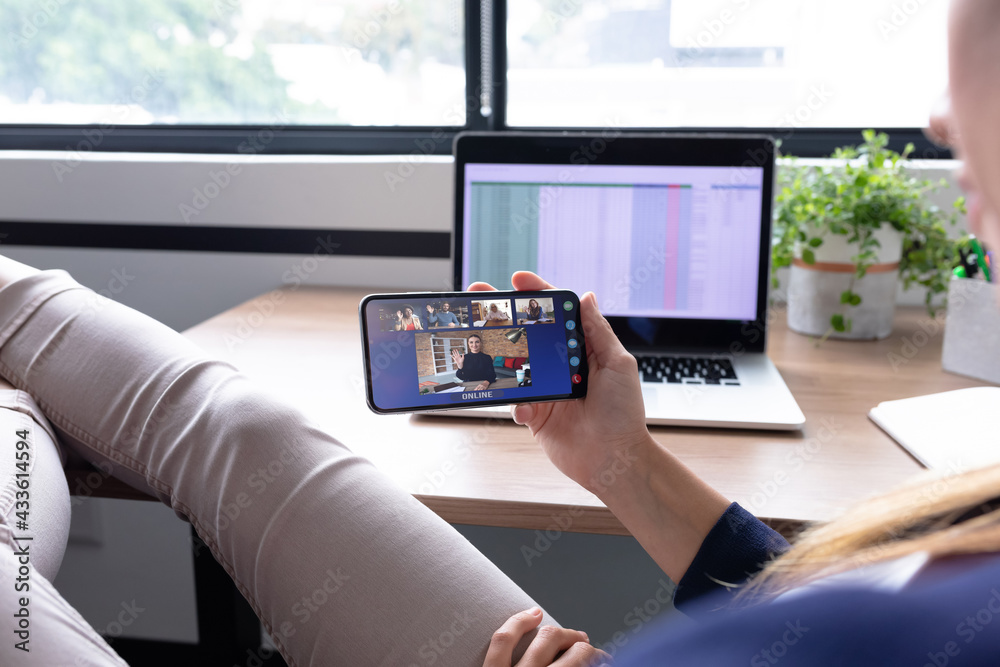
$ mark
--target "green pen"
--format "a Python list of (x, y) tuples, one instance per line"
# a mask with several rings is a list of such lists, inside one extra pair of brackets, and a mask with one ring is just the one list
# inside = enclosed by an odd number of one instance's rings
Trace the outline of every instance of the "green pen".
[(985, 252), (978, 239), (973, 236), (970, 236), (970, 241), (972, 249), (976, 256), (976, 261), (985, 281), (990, 282), (990, 272), (985, 260)]

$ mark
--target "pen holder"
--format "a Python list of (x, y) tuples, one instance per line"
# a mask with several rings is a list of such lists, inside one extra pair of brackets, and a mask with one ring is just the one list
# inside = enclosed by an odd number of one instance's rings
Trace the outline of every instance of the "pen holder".
[(942, 367), (946, 371), (1000, 385), (1000, 304), (997, 284), (989, 283), (980, 280), (955, 278), (950, 281), (942, 356)]

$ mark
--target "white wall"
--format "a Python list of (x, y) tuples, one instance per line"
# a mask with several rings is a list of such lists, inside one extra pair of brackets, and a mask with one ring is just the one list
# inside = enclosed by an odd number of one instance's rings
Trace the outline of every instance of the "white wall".
[[(396, 230), (450, 232), (452, 215), (452, 162), (449, 156), (394, 157), (206, 156), (139, 154), (88, 154), (72, 166), (60, 152), (0, 151), (0, 220), (293, 228)], [(302, 261), (295, 255), (123, 250), (32, 248), (12, 247), (4, 249), (11, 257), (45, 268), (65, 268), (88, 286), (104, 289), (117, 271), (133, 278), (119, 296), (121, 301), (181, 330), (282, 283), (282, 278)], [(309, 283), (443, 289), (451, 285), (450, 260), (336, 256), (308, 276)]]
[(282, 156), (100, 153), (84, 154), (76, 165), (69, 164), (61, 151), (0, 151), (0, 188), (3, 195), (2, 214), (6, 219), (279, 227), (354, 228), (449, 231), (451, 227), (452, 158), (445, 156)]

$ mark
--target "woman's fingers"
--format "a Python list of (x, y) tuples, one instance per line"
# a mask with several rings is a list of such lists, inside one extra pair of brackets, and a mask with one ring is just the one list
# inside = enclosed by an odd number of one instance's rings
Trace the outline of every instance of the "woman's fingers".
[(468, 291), (497, 291), (495, 287), (494, 287), (488, 283), (482, 282), (474, 282), (469, 286)]
[(617, 354), (625, 353), (624, 348), (606, 319), (600, 312), (594, 292), (589, 292), (581, 298), (581, 323), (588, 348), (600, 367), (609, 367)]
[(535, 606), (534, 608), (518, 613), (510, 617), (492, 636), (484, 664), (484, 667), (511, 667), (513, 652), (521, 638), (539, 625), (543, 617), (541, 609)]
[[(547, 667), (553, 663), (557, 656), (582, 642), (589, 647), (589, 639), (584, 632), (552, 626), (545, 626), (540, 629), (516, 667)], [(566, 665), (586, 665), (586, 662), (567, 662)], [(578, 649), (577, 654), (582, 653)]]
[[(541, 627), (516, 667), (547, 667), (552, 664), (561, 667), (594, 667), (612, 663), (609, 655), (590, 646), (588, 637), (584, 632), (550, 626)], [(483, 667), (510, 667), (514, 650), (524, 635), (538, 627), (542, 619), (542, 611), (536, 607), (512, 616), (493, 634)]]
[(518, 271), (513, 274), (512, 279), (512, 284), (515, 290), (520, 291), (554, 289), (554, 286), (534, 273), (527, 271)]
[(609, 667), (614, 665), (614, 660), (608, 653), (596, 648), (585, 642), (577, 642), (567, 649), (558, 659), (551, 663), (551, 667)]

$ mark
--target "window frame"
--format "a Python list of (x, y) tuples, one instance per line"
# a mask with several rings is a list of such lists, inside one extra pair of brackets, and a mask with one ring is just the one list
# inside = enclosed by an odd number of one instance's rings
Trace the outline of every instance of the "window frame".
[[(266, 144), (256, 143), (254, 153), (278, 155), (300, 154), (305, 155), (451, 155), (454, 136), (461, 131), (515, 132), (558, 131), (584, 132), (604, 129), (593, 127), (509, 127), (506, 122), (506, 0), (465, 0), (464, 34), (466, 79), (466, 119), (465, 126), (416, 127), (350, 126), (298, 126), (281, 128)], [(7, 150), (49, 150), (210, 154), (234, 154), (258, 133), (269, 130), (268, 125), (219, 125), (115, 126), (113, 131), (102, 131), (99, 124), (77, 125), (0, 124), (0, 147)], [(671, 127), (629, 128), (629, 132), (718, 133), (743, 133), (768, 134), (781, 140), (780, 153), (805, 157), (826, 157), (838, 146), (861, 143), (861, 128)], [(889, 148), (901, 152), (908, 143), (914, 144), (914, 159), (952, 159), (952, 153), (927, 139), (920, 128), (875, 128), (890, 136)], [(490, 115), (481, 114), (479, 98), (484, 86), (488, 85), (492, 105)], [(488, 83), (483, 81), (483, 72), (494, 74)], [(489, 54), (484, 54), (483, 43), (489, 43)]]

